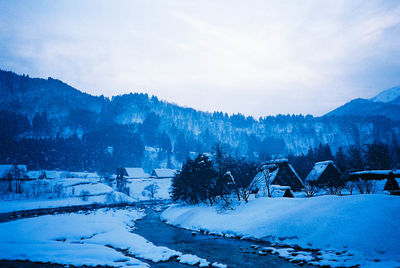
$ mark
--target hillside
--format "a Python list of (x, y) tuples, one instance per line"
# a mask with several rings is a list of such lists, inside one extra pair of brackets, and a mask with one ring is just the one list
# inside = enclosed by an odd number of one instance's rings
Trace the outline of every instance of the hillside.
[[(99, 166), (92, 161), (102, 161), (107, 164), (107, 153), (119, 156), (114, 164), (141, 165), (148, 169), (158, 166), (178, 166), (188, 156), (196, 152), (209, 151), (215, 143), (224, 143), (231, 154), (256, 159), (263, 159), (269, 155), (281, 156), (290, 153), (305, 153), (309, 148), (328, 143), (334, 152), (340, 147), (345, 147), (355, 144), (367, 144), (375, 140), (390, 143), (399, 133), (399, 122), (392, 120), (399, 118), (400, 106), (390, 103), (375, 102), (368, 100), (355, 100), (322, 117), (295, 115), (269, 116), (257, 119), (239, 114), (230, 115), (220, 112), (209, 113), (186, 108), (151, 97), (146, 94), (133, 93), (107, 98), (86, 94), (58, 80), (50, 78), (46, 79), (32, 78), (0, 70), (0, 100), (2, 124), (0, 128), (7, 137), (3, 141), (10, 140), (9, 144), (3, 143), (0, 161), (9, 163), (9, 152), (22, 146), (11, 141), (23, 138), (29, 147), (34, 145), (28, 139), (40, 138), (48, 139), (57, 137), (67, 139), (70, 144), (67, 148), (55, 150), (61, 158), (67, 157), (63, 153), (72, 150), (79, 152), (80, 148), (85, 147), (81, 160), (71, 158), (81, 170)], [(16, 117), (20, 119), (11, 120)]]
[(327, 116), (346, 116), (351, 115), (364, 116), (384, 116), (390, 118), (394, 120), (399, 120), (400, 116), (400, 87), (395, 87), (383, 91), (376, 96), (370, 99), (357, 99), (353, 100), (334, 110), (327, 114)]

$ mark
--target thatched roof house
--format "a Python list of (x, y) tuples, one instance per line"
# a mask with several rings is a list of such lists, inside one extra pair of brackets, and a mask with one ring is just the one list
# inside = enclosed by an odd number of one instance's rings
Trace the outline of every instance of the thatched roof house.
[(144, 172), (143, 168), (135, 168), (125, 167), (126, 175), (128, 178), (129, 179), (137, 179), (146, 178), (150, 176)]
[(399, 185), (400, 177), (400, 170), (367, 170), (363, 171), (359, 171), (350, 173), (348, 176), (350, 180), (356, 180), (360, 179), (365, 180), (382, 181), (386, 180), (385, 184), (383, 189), (379, 189), (381, 190), (388, 191), (392, 194), (395, 194), (400, 195), (400, 189)]
[(332, 183), (333, 182), (334, 184), (340, 181), (342, 173), (332, 160), (328, 160), (330, 161), (319, 162), (315, 163), (313, 168), (308, 175), (305, 180), (306, 183), (313, 183), (318, 186), (326, 186)]
[(171, 178), (175, 177), (175, 176), (178, 171), (177, 169), (157, 168), (159, 169), (154, 169), (151, 175), (152, 177), (160, 179), (167, 178)]
[(304, 186), (303, 182), (292, 166), (289, 163), (287, 159), (277, 159), (279, 160), (274, 160), (266, 162), (260, 169), (260, 171), (255, 177), (252, 184), (257, 186), (259, 189), (265, 185), (265, 174), (269, 174), (269, 181), (271, 185), (289, 186), (293, 191), (297, 191), (301, 190)]

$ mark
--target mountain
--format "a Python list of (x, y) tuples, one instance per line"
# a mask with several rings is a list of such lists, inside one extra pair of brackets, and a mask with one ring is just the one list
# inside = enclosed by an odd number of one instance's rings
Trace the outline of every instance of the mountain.
[[(367, 144), (376, 141), (391, 143), (400, 133), (400, 123), (395, 115), (398, 111), (398, 99), (385, 103), (359, 99), (340, 107), (327, 116), (319, 117), (296, 115), (281, 115), (256, 118), (239, 114), (230, 115), (220, 112), (209, 113), (183, 107), (160, 100), (155, 96), (139, 93), (133, 93), (106, 98), (102, 96), (93, 96), (82, 92), (57, 79), (40, 79), (5, 71), (0, 71), (0, 139), (0, 162), (30, 162), (34, 165), (53, 167), (60, 167), (59, 158), (65, 158), (64, 164), (70, 168), (94, 170), (103, 165), (143, 166), (147, 171), (154, 167), (177, 167), (188, 157), (200, 152), (209, 152), (215, 143), (222, 143), (230, 154), (255, 160), (264, 159), (270, 156), (283, 157), (290, 153), (297, 154), (305, 153), (320, 144), (329, 144), (334, 153), (340, 147), (348, 147), (355, 144)], [(32, 161), (38, 154), (28, 157), (33, 149), (41, 151), (39, 160)], [(35, 139), (39, 139), (43, 144), (39, 146)]]
[(376, 96), (370, 99), (357, 99), (353, 100), (334, 110), (328, 113), (326, 116), (360, 116), (364, 117), (369, 116), (378, 116), (387, 117), (393, 120), (400, 120), (400, 87), (394, 87), (383, 91)]
[(370, 99), (371, 101), (376, 102), (390, 103), (394, 101), (400, 97), (400, 86), (398, 87), (394, 87), (383, 91), (376, 96)]

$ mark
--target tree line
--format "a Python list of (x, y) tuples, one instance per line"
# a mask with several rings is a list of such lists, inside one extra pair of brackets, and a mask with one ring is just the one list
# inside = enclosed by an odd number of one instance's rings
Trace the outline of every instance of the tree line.
[[(262, 177), (262, 181), (266, 184), (267, 196), (271, 196), (271, 175), (268, 170), (262, 168), (262, 162), (235, 158), (225, 153), (221, 144), (213, 147), (212, 154), (200, 154), (194, 159), (188, 159), (183, 165), (182, 170), (173, 178), (172, 191), (172, 200), (181, 201), (191, 204), (207, 203), (211, 205), (222, 200), (226, 205), (231, 201), (227, 200), (235, 195), (238, 200), (248, 201), (250, 194), (257, 194), (258, 189), (254, 179), (259, 172)], [(307, 184), (304, 190), (307, 196), (313, 196), (319, 188), (323, 188), (330, 194), (340, 194), (346, 186), (351, 194), (354, 188), (358, 189), (360, 193), (372, 193), (373, 183), (369, 181), (348, 181), (347, 173), (367, 169), (388, 169), (399, 168), (399, 158), (400, 149), (397, 145), (392, 148), (385, 144), (375, 142), (364, 146), (352, 146), (346, 150), (340, 148), (337, 153), (333, 154), (328, 144), (321, 144), (316, 148), (309, 150), (307, 154), (296, 155), (289, 155), (288, 159), (303, 181), (303, 183), (316, 162), (334, 160), (342, 173), (341, 177), (334, 181), (330, 181), (327, 185)], [(284, 196), (292, 197), (291, 191), (286, 191)]]

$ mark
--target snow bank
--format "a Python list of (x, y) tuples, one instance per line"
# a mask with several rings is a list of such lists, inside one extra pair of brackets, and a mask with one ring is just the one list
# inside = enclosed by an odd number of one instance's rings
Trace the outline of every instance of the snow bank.
[[(95, 240), (99, 235), (110, 236), (111, 244), (113, 240), (113, 235), (117, 235), (116, 240), (121, 239), (121, 234), (128, 242), (136, 241), (137, 237), (132, 235), (126, 227), (127, 222), (143, 217), (144, 214), (135, 210), (130, 210), (129, 212), (106, 210), (101, 210), (89, 215), (83, 214), (68, 214), (52, 216), (44, 216), (3, 223), (0, 224), (0, 259), (17, 260), (25, 260), (47, 262), (75, 265), (97, 265), (120, 266), (127, 267), (131, 266), (140, 267), (149, 267), (146, 263), (125, 255), (105, 245), (108, 245)], [(155, 246), (150, 243), (149, 246), (153, 249)]]
[[(206, 230), (212, 233), (220, 234), (242, 236), (246, 238), (267, 240), (280, 245), (299, 246), (305, 249), (320, 249), (318, 258), (312, 258), (305, 254), (287, 254), (283, 256), (293, 260), (294, 257), (314, 263), (334, 266), (371, 265), (378, 265), (387, 267), (400, 265), (400, 227), (398, 223), (400, 219), (400, 198), (395, 196), (381, 195), (357, 195), (353, 196), (323, 196), (311, 198), (292, 199), (288, 198), (260, 198), (238, 206), (235, 210), (219, 212), (215, 207), (197, 206), (172, 206), (161, 215), (162, 219), (168, 223), (177, 226), (193, 230)], [(276, 254), (281, 254), (277, 248)]]
[(157, 246), (136, 233), (131, 232), (134, 228), (134, 221), (143, 217), (145, 213), (132, 209), (121, 210), (109, 209), (102, 209), (88, 213), (51, 215), (25, 219), (4, 223), (0, 223), (0, 259), (15, 260), (26, 260), (76, 265), (103, 265), (122, 267), (130, 266), (147, 267), (149, 265), (135, 258), (147, 260), (154, 262), (167, 261), (173, 259), (182, 263), (203, 266), (208, 266), (209, 262), (194, 255), (185, 255), (180, 252), (161, 246)]

